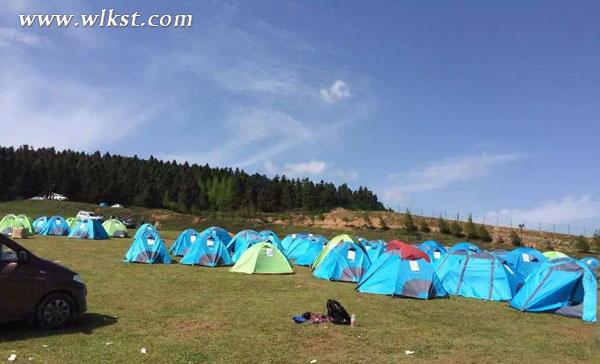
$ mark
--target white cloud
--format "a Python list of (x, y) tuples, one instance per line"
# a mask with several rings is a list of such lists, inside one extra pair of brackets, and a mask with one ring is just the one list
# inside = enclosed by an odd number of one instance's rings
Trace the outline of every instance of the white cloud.
[(535, 207), (528, 209), (504, 209), (497, 211), (488, 211), (485, 216), (493, 219), (497, 217), (501, 219), (511, 218), (516, 221), (539, 222), (563, 224), (575, 222), (587, 219), (600, 219), (600, 198), (594, 198), (588, 195), (583, 195), (578, 198), (566, 197), (560, 200), (552, 200), (544, 202), (541, 206)]
[(299, 177), (307, 177), (322, 174), (328, 167), (327, 163), (323, 161), (317, 160), (313, 160), (306, 162), (295, 163), (291, 163), (285, 164), (283, 168), (280, 168), (273, 163), (271, 160), (264, 162), (263, 166), (266, 173), (270, 175), (283, 175), (294, 178)]
[(331, 172), (331, 175), (339, 178), (344, 181), (350, 181), (357, 180), (359, 177), (359, 172), (353, 169), (336, 169)]
[(7, 47), (13, 44), (18, 44), (27, 46), (32, 47), (39, 47), (42, 43), (43, 38), (25, 30), (13, 28), (0, 27), (0, 47)]
[(431, 163), (427, 167), (412, 170), (402, 175), (396, 173), (389, 176), (390, 180), (394, 181), (394, 186), (383, 189), (382, 196), (387, 203), (403, 203), (408, 201), (411, 193), (430, 191), (441, 189), (459, 182), (478, 179), (487, 175), (494, 167), (521, 159), (521, 155), (512, 153), (502, 154), (490, 154), (484, 152), (480, 154), (472, 156), (465, 156), (457, 158), (450, 158)]
[(341, 80), (337, 80), (328, 88), (323, 88), (320, 90), (320, 94), (323, 99), (324, 100), (329, 103), (336, 103), (345, 99), (350, 96), (350, 92), (349, 87), (346, 82)]

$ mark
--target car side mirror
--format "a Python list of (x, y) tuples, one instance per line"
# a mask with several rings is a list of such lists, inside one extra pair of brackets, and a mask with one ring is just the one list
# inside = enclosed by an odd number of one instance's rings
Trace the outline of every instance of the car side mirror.
[(20, 251), (18, 254), (18, 260), (21, 262), (28, 262), (29, 260), (29, 256), (27, 252), (25, 251)]

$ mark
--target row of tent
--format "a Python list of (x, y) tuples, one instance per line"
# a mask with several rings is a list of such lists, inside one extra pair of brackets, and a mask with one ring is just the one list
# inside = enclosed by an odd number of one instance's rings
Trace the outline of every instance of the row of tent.
[(111, 237), (118, 237), (123, 238), (128, 237), (126, 226), (119, 219), (110, 219), (102, 223), (98, 220), (92, 219), (88, 219), (82, 220), (74, 218), (65, 219), (61, 216), (55, 216), (49, 217), (45, 216), (39, 217), (32, 222), (30, 218), (23, 214), (18, 215), (12, 214), (7, 214), (0, 222), (0, 233), (11, 237), (13, 229), (18, 228), (23, 230), (25, 236), (30, 236), (35, 234), (46, 236), (66, 236), (79, 239), (100, 240), (108, 239)]
[(357, 284), (356, 290), (360, 292), (421, 299), (429, 299), (454, 295), (496, 301), (508, 301), (510, 306), (522, 311), (549, 312), (576, 317), (592, 322), (596, 322), (597, 288), (596, 271), (600, 263), (596, 258), (573, 259), (559, 252), (542, 253), (533, 248), (523, 247), (508, 251), (486, 251), (469, 242), (462, 242), (448, 248), (433, 240), (413, 245), (398, 241), (366, 240), (343, 234), (328, 241), (325, 237), (306, 233), (290, 235), (281, 240), (273, 231), (244, 230), (234, 235), (219, 227), (211, 227), (201, 232), (191, 229), (181, 232), (169, 250), (153, 226), (146, 224), (139, 228), (125, 257), (126, 262), (149, 263), (172, 263), (171, 255), (181, 257), (179, 264), (213, 267), (231, 266), (230, 271), (243, 273), (280, 274), (293, 273), (293, 265), (309, 266), (316, 278), (334, 281), (353, 282)]

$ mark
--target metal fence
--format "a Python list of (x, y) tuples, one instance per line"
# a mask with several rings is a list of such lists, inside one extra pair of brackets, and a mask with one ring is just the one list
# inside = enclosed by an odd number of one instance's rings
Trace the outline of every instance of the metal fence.
[(572, 235), (581, 235), (591, 237), (596, 231), (600, 231), (600, 221), (597, 226), (586, 225), (560, 224), (537, 221), (526, 221), (514, 219), (509, 216), (487, 216), (484, 214), (474, 212), (439, 209), (429, 209), (410, 206), (397, 205), (395, 211), (401, 213), (408, 211), (414, 215), (435, 218), (442, 217), (447, 220), (455, 220), (465, 222), (468, 220), (468, 216), (471, 214), (474, 223), (480, 223), (495, 226), (500, 226), (518, 229), (520, 224), (523, 224), (523, 228), (529, 230), (548, 232)]

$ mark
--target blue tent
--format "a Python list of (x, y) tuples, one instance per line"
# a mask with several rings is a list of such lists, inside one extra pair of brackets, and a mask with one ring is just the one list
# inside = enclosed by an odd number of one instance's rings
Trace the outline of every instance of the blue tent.
[(229, 232), (225, 229), (221, 227), (216, 226), (212, 226), (212, 227), (207, 228), (201, 232), (200, 231), (200, 235), (210, 234), (214, 231), (222, 242), (226, 245), (231, 241), (232, 237)]
[(264, 230), (260, 232), (259, 231), (260, 238), (261, 236), (262, 241), (269, 242), (283, 252), (284, 250), (280, 239), (276, 233), (270, 230)]
[(418, 249), (419, 249), (428, 255), (432, 264), (437, 265), (443, 258), (447, 253), (447, 251), (445, 247), (437, 241), (432, 240), (428, 240), (418, 245)]
[(228, 251), (232, 253), (232, 258), (235, 263), (246, 250), (255, 244), (263, 241), (259, 233), (253, 230), (242, 230), (235, 235), (230, 241), (227, 245)]
[(567, 316), (580, 318), (585, 321), (596, 322), (597, 308), (597, 280), (592, 271), (579, 261), (569, 258), (561, 258), (554, 260), (550, 260), (543, 263), (529, 276), (522, 287), (510, 302), (510, 306), (521, 311), (536, 312), (550, 312)]
[(497, 257), (485, 252), (475, 252), (468, 250), (461, 249), (453, 252), (449, 252), (437, 266), (436, 271), (445, 289), (449, 294), (488, 300), (504, 301), (512, 298), (508, 275), (509, 274), (504, 268), (502, 263)]
[(507, 266), (511, 274), (508, 275), (512, 294), (514, 295), (519, 290), (530, 273), (540, 266), (540, 265), (548, 260), (541, 252), (533, 248), (527, 247), (519, 247), (505, 254), (503, 259), (506, 267)]
[(282, 252), (285, 252), (290, 246), (293, 242), (294, 240), (299, 239), (303, 239), (308, 236), (312, 235), (313, 234), (305, 233), (295, 233), (293, 234), (288, 235), (283, 239), (281, 241), (281, 245), (283, 249)]
[(449, 248), (446, 252), (454, 252), (460, 250), (468, 250), (474, 252), (480, 252), (481, 250), (479, 247), (472, 243), (468, 242), (460, 242)]
[(360, 281), (356, 289), (360, 292), (425, 299), (440, 297), (444, 297), (448, 295), (437, 275), (431, 265), (425, 259), (413, 260), (405, 260), (401, 258), (400, 252), (392, 250), (384, 254), (376, 261), (371, 265)]
[(225, 244), (216, 230), (210, 231), (212, 232), (201, 234), (198, 240), (192, 245), (187, 253), (180, 261), (181, 264), (190, 265), (197, 265), (210, 267), (223, 266), (229, 266), (234, 264), (227, 249)]
[(327, 241), (326, 237), (310, 234), (297, 234), (284, 253), (290, 262), (291, 264), (303, 266), (311, 266), (319, 255)]
[(362, 247), (366, 251), (370, 261), (374, 262), (385, 252), (386, 248), (386, 242), (382, 240), (372, 240), (360, 239), (359, 242)]
[(501, 260), (505, 262), (506, 256), (509, 252), (509, 251), (502, 249), (495, 249), (497, 250), (489, 251), (489, 253), (495, 256)]
[(359, 245), (353, 242), (344, 241), (335, 246), (323, 259), (313, 273), (314, 276), (321, 279), (351, 282), (359, 282), (371, 264), (367, 254)]
[(95, 240), (104, 240), (109, 239), (108, 234), (102, 225), (99, 220), (93, 219), (82, 220), (74, 222), (74, 225), (69, 234), (70, 238), (84, 239)]
[(592, 257), (585, 257), (579, 260), (583, 263), (594, 272), (597, 271), (600, 266), (600, 260), (596, 258)]
[(157, 233), (158, 235), (158, 232), (155, 227), (151, 224), (147, 223), (143, 224), (137, 229), (137, 230), (134, 236), (134, 240), (143, 233), (147, 231), (153, 231)]
[(141, 231), (133, 241), (133, 242), (125, 257), (125, 261), (130, 262), (153, 264), (157, 264), (161, 263), (166, 264), (171, 264), (171, 259), (163, 241), (157, 232), (153, 230), (149, 230), (145, 231)]
[(194, 243), (198, 240), (201, 235), (194, 228), (190, 228), (180, 233), (170, 248), (169, 253), (176, 256), (184, 256), (190, 249)]
[(69, 225), (63, 217), (59, 216), (54, 216), (47, 220), (47, 221), (44, 225), (39, 234), (43, 235), (67, 236), (69, 233)]
[(48, 220), (48, 217), (44, 216), (36, 218), (32, 224), (32, 228), (34, 233), (37, 234), (41, 234), (41, 233), (45, 226)]

